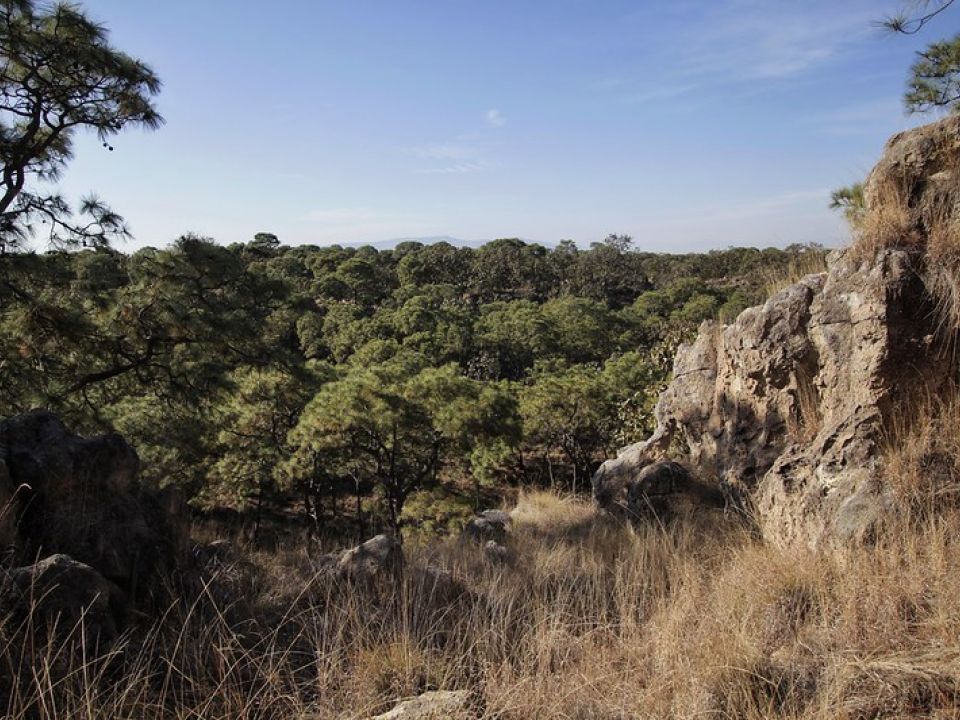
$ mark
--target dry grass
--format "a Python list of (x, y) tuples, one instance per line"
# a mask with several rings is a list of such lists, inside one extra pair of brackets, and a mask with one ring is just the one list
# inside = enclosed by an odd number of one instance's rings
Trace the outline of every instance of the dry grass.
[(794, 441), (800, 443), (809, 443), (814, 440), (822, 428), (822, 417), (820, 409), (820, 397), (815, 382), (815, 377), (807, 370), (801, 367), (796, 374), (796, 381), (794, 411), (786, 420), (787, 432)]
[(960, 334), (960, 255), (952, 260), (948, 259), (927, 263), (921, 274), (928, 294), (933, 302), (936, 317), (937, 333), (940, 339), (949, 350), (956, 352), (957, 335)]
[(911, 522), (924, 523), (945, 513), (960, 510), (960, 392), (952, 389), (937, 395), (926, 395), (918, 399), (915, 409), (905, 415), (890, 428), (884, 460), (891, 488), (896, 497), (898, 505), (908, 511), (907, 516)]
[(954, 512), (939, 512), (889, 532), (876, 545), (828, 553), (786, 553), (761, 544), (742, 529), (721, 524), (633, 530), (597, 515), (588, 504), (547, 494), (527, 494), (519, 499), (511, 562), (491, 565), (478, 548), (451, 541), (411, 549), (408, 571), (397, 587), (348, 588), (311, 574), (309, 559), (300, 551), (254, 556), (209, 582), (193, 602), (175, 604), (159, 623), (132, 633), (101, 655), (70, 654), (70, 642), (44, 643), (11, 627), (0, 644), (7, 718), (202, 718), (212, 720), (232, 718), (365, 718), (389, 708), (396, 699), (431, 689), (470, 689), (480, 718), (803, 718), (960, 717), (960, 522)]
[(786, 267), (769, 267), (761, 270), (762, 280), (767, 297), (770, 297), (808, 276), (827, 272), (827, 251), (812, 249), (800, 254), (793, 256)]
[(925, 177), (909, 177), (898, 173), (896, 166), (885, 168), (886, 176), (871, 185), (868, 206), (851, 217), (851, 225), (854, 241), (853, 249), (868, 258), (880, 250), (890, 248), (921, 249), (935, 263), (946, 261), (953, 263), (960, 259), (960, 226), (958, 222), (958, 203), (960, 199), (960, 161), (955, 142), (944, 139), (929, 159), (930, 163)]
[(880, 250), (890, 248), (915, 248), (924, 246), (925, 239), (916, 231), (915, 212), (910, 206), (910, 188), (906, 182), (891, 178), (885, 182), (874, 187), (870, 206), (858, 215), (851, 223), (851, 230), (854, 238), (853, 251), (864, 257), (870, 257)]

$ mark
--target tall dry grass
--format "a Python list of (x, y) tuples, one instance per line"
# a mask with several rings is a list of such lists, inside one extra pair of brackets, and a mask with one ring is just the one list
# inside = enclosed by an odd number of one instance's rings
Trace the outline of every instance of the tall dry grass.
[[(536, 492), (520, 497), (509, 562), (490, 562), (479, 548), (451, 540), (409, 549), (404, 579), (378, 587), (348, 588), (315, 573), (304, 551), (249, 555), (223, 567), (192, 600), (174, 603), (165, 616), (97, 654), (70, 652), (70, 641), (26, 637), (23, 628), (7, 627), (0, 646), (5, 718), (168, 718), (175, 719), (365, 718), (389, 708), (395, 700), (431, 689), (469, 689), (479, 718), (829, 718), (960, 717), (960, 521), (953, 511), (938, 511), (888, 530), (874, 545), (826, 552), (787, 552), (768, 547), (720, 513), (693, 524), (635, 530), (597, 514), (588, 503)], [(901, 471), (918, 472), (923, 461), (904, 456)]]
[(793, 256), (785, 267), (770, 266), (761, 270), (761, 277), (766, 296), (770, 297), (810, 275), (816, 275), (827, 271), (827, 251), (812, 248), (804, 252)]
[(925, 237), (919, 232), (916, 221), (917, 212), (911, 205), (911, 188), (905, 180), (889, 177), (885, 182), (875, 184), (872, 188), (872, 196), (870, 206), (850, 219), (850, 227), (853, 237), (853, 251), (865, 257), (869, 257), (881, 250), (891, 248), (922, 248), (925, 244)]

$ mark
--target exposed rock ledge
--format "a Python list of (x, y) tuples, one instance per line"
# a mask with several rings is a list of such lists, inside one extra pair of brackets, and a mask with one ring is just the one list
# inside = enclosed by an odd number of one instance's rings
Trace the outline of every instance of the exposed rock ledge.
[(866, 536), (890, 507), (891, 499), (881, 480), (882, 434), (899, 403), (923, 387), (935, 391), (946, 379), (950, 363), (936, 350), (934, 313), (916, 264), (917, 257), (904, 251), (887, 250), (866, 261), (849, 252), (832, 254), (827, 273), (808, 276), (770, 298), (764, 305), (747, 310), (729, 327), (705, 322), (693, 344), (681, 347), (675, 359), (674, 379), (657, 403), (658, 430), (647, 441), (625, 448), (617, 458), (605, 462), (594, 477), (594, 495), (606, 507), (624, 506), (628, 489), (643, 468), (679, 447), (686, 450), (688, 462), (702, 478), (717, 483), (730, 494), (750, 497), (763, 536), (778, 545), (804, 543), (814, 546), (829, 538), (850, 539)]

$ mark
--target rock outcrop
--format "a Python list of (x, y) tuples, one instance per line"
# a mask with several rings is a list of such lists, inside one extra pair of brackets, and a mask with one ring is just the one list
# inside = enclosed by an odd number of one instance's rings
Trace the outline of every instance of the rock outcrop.
[(956, 245), (944, 233), (956, 237), (960, 215), (960, 116), (953, 114), (939, 121), (894, 135), (887, 143), (883, 155), (866, 180), (864, 190), (864, 199), (870, 234), (868, 241), (894, 247), (928, 246), (937, 255), (939, 241), (946, 239), (949, 245)]
[(136, 453), (119, 435), (109, 434), (87, 439), (70, 433), (56, 416), (46, 411), (37, 411), (0, 421), (0, 542), (13, 556), (13, 564), (65, 553), (134, 597), (164, 570), (173, 566), (179, 553), (186, 551), (186, 511), (183, 503), (173, 491), (153, 492), (139, 486), (137, 479), (139, 461)]
[(764, 305), (746, 310), (729, 327), (705, 322), (693, 344), (682, 346), (676, 355), (673, 380), (661, 397), (656, 412), (658, 427), (654, 435), (603, 464), (594, 478), (594, 495), (604, 507), (624, 506), (649, 464), (666, 457), (678, 446), (685, 449), (685, 459), (699, 478), (727, 496), (751, 498), (764, 536), (777, 544), (817, 544), (828, 538), (851, 538), (867, 536), (892, 502), (881, 478), (881, 438), (902, 400), (921, 390), (934, 391), (947, 379), (949, 362), (936, 348), (936, 321), (914, 254), (899, 250), (884, 250), (869, 259), (850, 252), (833, 254), (827, 272), (809, 276), (771, 297)]

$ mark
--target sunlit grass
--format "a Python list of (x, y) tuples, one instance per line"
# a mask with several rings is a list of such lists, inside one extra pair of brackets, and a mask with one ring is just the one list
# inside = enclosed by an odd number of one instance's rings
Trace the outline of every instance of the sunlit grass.
[[(69, 641), (43, 642), (25, 635), (27, 628), (9, 628), (0, 647), (7, 718), (365, 718), (388, 709), (398, 699), (432, 689), (470, 689), (479, 718), (739, 717), (844, 718), (923, 716), (956, 711), (960, 672), (960, 523), (955, 513), (939, 513), (890, 529), (876, 545), (825, 552), (783, 551), (762, 544), (741, 527), (723, 522), (635, 530), (597, 514), (591, 505), (552, 494), (527, 493), (514, 514), (513, 559), (506, 564), (487, 562), (480, 549), (451, 539), (412, 549), (404, 579), (395, 585), (351, 589), (312, 572), (304, 550), (251, 557), (257, 563), (224, 569), (189, 602), (178, 602), (152, 627), (132, 631), (102, 656), (68, 652)], [(899, 471), (917, 462), (905, 456)]]

